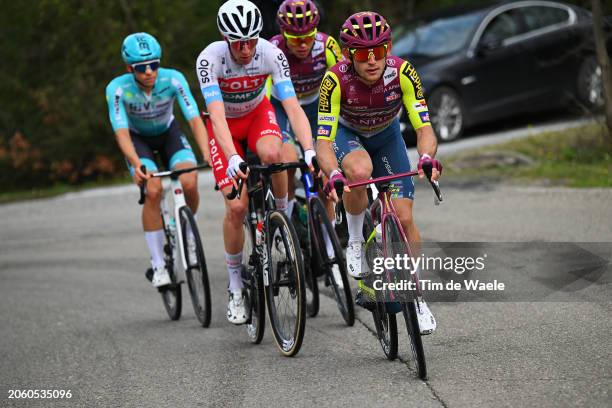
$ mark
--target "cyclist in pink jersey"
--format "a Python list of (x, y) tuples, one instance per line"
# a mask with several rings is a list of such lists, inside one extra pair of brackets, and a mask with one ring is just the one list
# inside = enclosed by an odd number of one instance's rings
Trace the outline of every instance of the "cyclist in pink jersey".
[[(410, 63), (390, 54), (391, 48), (391, 30), (385, 19), (375, 12), (360, 12), (349, 17), (340, 29), (340, 40), (346, 60), (338, 63), (326, 73), (321, 85), (318, 111), (317, 152), (320, 166), (330, 178), (325, 190), (335, 201), (339, 200), (332, 186), (336, 180), (345, 184), (382, 176), (409, 171), (410, 165), (407, 153), (401, 134), (397, 117), (403, 104), (417, 135), (417, 149), (420, 155), (418, 166), (420, 177), (424, 177), (421, 166), (426, 162), (431, 162), (433, 166), (432, 180), (438, 180), (442, 170), (442, 164), (434, 159), (437, 148), (437, 142), (430, 123), (429, 114), (420, 79), (415, 69)], [(365, 187), (350, 190), (345, 187), (344, 204), (346, 209), (349, 238), (346, 254), (348, 271), (354, 278), (361, 279), (362, 226), (368, 202)], [(412, 215), (414, 185), (411, 177), (394, 182), (393, 202), (403, 227), (412, 245), (418, 250), (420, 236)], [(424, 301), (418, 315), (422, 334), (430, 333), (436, 328), (435, 320)]]
[[(262, 26), (261, 12), (254, 4), (246, 0), (229, 0), (220, 7), (217, 18), (217, 25), (225, 40), (209, 44), (198, 56), (196, 70), (209, 115), (206, 125), (210, 136), (211, 163), (217, 184), (224, 196), (226, 207), (223, 229), (227, 268), (229, 275), (229, 299), (227, 316), (230, 323), (241, 324), (246, 322), (249, 308), (246, 304), (241, 276), (242, 250), (244, 239), (242, 225), (247, 209), (247, 194), (242, 194), (240, 200), (229, 200), (225, 197), (230, 191), (236, 177), (247, 178), (238, 167), (244, 160), (244, 145), (258, 156), (264, 164), (281, 162), (281, 135), (273, 108), (265, 94), (265, 79), (271, 74), (274, 87), (294, 129), (304, 148), (314, 153), (310, 125), (296, 97), (290, 77), (288, 61), (282, 51), (259, 36)], [(287, 173), (279, 173), (272, 177), (273, 187), (277, 208), (287, 210)], [(309, 165), (315, 155), (311, 153)]]

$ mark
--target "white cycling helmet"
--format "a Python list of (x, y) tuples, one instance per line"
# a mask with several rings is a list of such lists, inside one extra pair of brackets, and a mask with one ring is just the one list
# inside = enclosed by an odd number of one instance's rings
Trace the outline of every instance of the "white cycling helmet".
[(221, 6), (218, 12), (217, 25), (221, 33), (230, 40), (245, 40), (258, 38), (263, 26), (263, 21), (259, 9), (251, 2), (247, 0), (229, 0)]

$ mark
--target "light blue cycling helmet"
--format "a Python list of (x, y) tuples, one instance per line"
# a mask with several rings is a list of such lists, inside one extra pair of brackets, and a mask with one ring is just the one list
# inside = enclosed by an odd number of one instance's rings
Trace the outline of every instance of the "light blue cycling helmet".
[(129, 65), (151, 60), (160, 59), (162, 54), (161, 47), (156, 39), (148, 33), (141, 32), (128, 35), (128, 36), (124, 39), (121, 52), (124, 62)]

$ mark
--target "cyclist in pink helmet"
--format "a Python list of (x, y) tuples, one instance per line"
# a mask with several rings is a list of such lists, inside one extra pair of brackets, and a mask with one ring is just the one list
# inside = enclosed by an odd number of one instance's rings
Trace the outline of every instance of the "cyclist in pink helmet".
[[(390, 54), (391, 48), (391, 29), (383, 16), (373, 12), (361, 12), (351, 15), (342, 26), (340, 32), (340, 40), (346, 60), (340, 62), (328, 70), (321, 83), (318, 112), (317, 142), (316, 146), (318, 162), (329, 179), (326, 189), (332, 199), (339, 200), (332, 187), (335, 181), (354, 182), (409, 171), (410, 164), (397, 117), (402, 107), (406, 110), (417, 137), (417, 149), (420, 155), (418, 166), (420, 177), (425, 177), (421, 166), (427, 161), (433, 165), (432, 180), (438, 180), (442, 170), (440, 162), (434, 159), (437, 149), (437, 141), (431, 125), (421, 81), (415, 69), (409, 62)], [(356, 279), (361, 279), (362, 226), (368, 201), (364, 186), (346, 191), (343, 198), (346, 211), (349, 236), (346, 254), (348, 272)], [(393, 204), (397, 211), (401, 224), (417, 254), (420, 240), (419, 232), (413, 220), (414, 183), (411, 178), (403, 178), (394, 183)], [(422, 334), (432, 333), (436, 326), (435, 319), (425, 303), (421, 302), (418, 319)]]
[[(285, 0), (280, 6), (277, 13), (276, 20), (280, 29), (280, 34), (271, 38), (270, 42), (282, 50), (285, 54), (289, 63), (291, 79), (299, 101), (307, 116), (313, 130), (316, 129), (319, 92), (321, 81), (327, 69), (336, 64), (342, 57), (339, 45), (333, 37), (317, 30), (320, 17), (317, 7), (312, 0)], [(275, 110), (278, 124), (281, 130), (283, 140), (282, 161), (287, 162), (297, 161), (298, 155), (295, 133), (291, 127), (285, 112), (273, 89), (269, 88), (272, 92), (270, 98)], [(291, 219), (295, 202), (294, 171), (289, 173), (289, 193), (288, 213)], [(325, 235), (326, 245), (331, 256), (333, 249), (329, 236)], [(328, 215), (334, 220), (331, 200), (328, 205)], [(314, 154), (313, 150), (304, 152), (305, 159)]]

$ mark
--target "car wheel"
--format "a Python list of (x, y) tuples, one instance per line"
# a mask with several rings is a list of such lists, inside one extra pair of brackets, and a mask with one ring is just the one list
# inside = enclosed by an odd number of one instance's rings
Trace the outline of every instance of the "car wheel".
[(442, 87), (434, 90), (428, 99), (428, 103), (430, 110), (432, 125), (439, 141), (446, 142), (454, 140), (460, 137), (463, 131), (464, 125), (464, 113), (461, 101), (459, 96), (453, 89), (446, 87)]
[(580, 68), (578, 76), (578, 96), (581, 102), (582, 102), (591, 110), (597, 111), (603, 108), (604, 104), (603, 84), (602, 71), (594, 56), (590, 56), (584, 60)]

